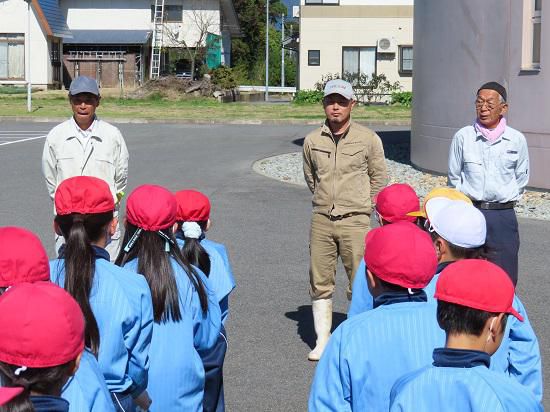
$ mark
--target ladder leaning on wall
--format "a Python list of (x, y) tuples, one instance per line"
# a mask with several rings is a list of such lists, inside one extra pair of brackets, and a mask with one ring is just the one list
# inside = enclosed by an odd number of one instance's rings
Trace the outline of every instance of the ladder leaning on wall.
[(154, 25), (152, 39), (152, 49), (150, 71), (150, 79), (158, 79), (160, 74), (161, 56), (161, 52), (163, 40), (163, 29), (164, 7), (164, 0), (155, 0), (153, 20)]

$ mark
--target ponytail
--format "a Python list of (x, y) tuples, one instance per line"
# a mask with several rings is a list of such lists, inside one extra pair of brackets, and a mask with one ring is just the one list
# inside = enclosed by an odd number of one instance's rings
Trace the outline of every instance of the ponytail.
[(61, 365), (47, 368), (28, 368), (23, 371), (20, 370), (20, 367), (3, 362), (0, 362), (0, 374), (2, 381), (4, 387), (22, 387), (24, 391), (0, 407), (0, 412), (34, 412), (35, 410), (30, 398), (31, 391), (43, 395), (56, 395), (61, 393), (63, 385), (66, 383), (66, 378), (71, 375), (72, 370), (74, 367), (74, 360)]
[[(207, 312), (208, 306), (206, 292), (202, 281), (188, 261), (180, 252), (173, 234), (169, 229), (162, 230), (162, 237), (157, 232), (143, 231), (128, 252), (123, 249), (133, 237), (138, 229), (128, 221), (123, 240), (123, 246), (117, 258), (115, 263), (120, 266), (133, 259), (138, 259), (137, 273), (141, 274), (146, 278), (152, 295), (154, 318), (155, 322), (165, 322), (170, 320), (176, 322), (182, 319), (180, 308), (176, 279), (170, 259), (171, 256), (183, 269), (198, 293), (203, 312)], [(165, 251), (165, 247), (168, 242), (169, 251)]]
[(208, 277), (210, 273), (211, 265), (210, 257), (206, 251), (200, 243), (199, 239), (193, 238), (185, 238), (185, 242), (181, 249), (181, 253), (187, 260), (191, 264), (197, 267)]
[(106, 229), (106, 225), (113, 219), (113, 212), (106, 213), (85, 215), (80, 214), (58, 215), (55, 219), (58, 224), (65, 239), (65, 248), (63, 254), (65, 261), (65, 277), (64, 288), (78, 303), (83, 313), (85, 320), (85, 345), (97, 356), (100, 344), (99, 328), (90, 304), (89, 300), (94, 278), (95, 266), (95, 253), (91, 243), (98, 240)]

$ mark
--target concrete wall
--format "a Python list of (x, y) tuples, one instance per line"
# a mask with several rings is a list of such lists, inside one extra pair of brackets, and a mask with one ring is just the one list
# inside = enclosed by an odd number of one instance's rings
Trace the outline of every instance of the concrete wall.
[[(51, 77), (52, 68), (51, 68), (47, 38), (39, 23), (36, 14), (32, 11), (31, 18), (31, 25), (30, 42), (31, 52), (30, 79), (33, 85), (37, 87), (46, 87), (52, 82)], [(27, 38), (27, 3), (21, 0), (0, 1), (0, 33), (24, 33), (26, 42)], [(4, 81), (0, 79), (0, 84), (9, 84), (20, 83), (25, 84), (25, 82)], [(27, 50), (25, 50), (25, 63), (27, 60)]]
[(528, 186), (550, 189), (550, 117), (548, 113), (550, 97), (550, 72), (544, 70), (546, 59), (550, 58), (550, 43), (546, 34), (550, 29), (550, 20), (542, 18), (541, 70), (524, 70), (525, 64), (522, 60), (523, 49), (531, 44), (523, 45), (524, 25), (531, 21), (523, 15), (525, 0), (457, 0), (453, 1), (423, 0), (415, 4), (414, 49), (413, 107), (411, 160), (417, 167), (447, 173), (448, 150), (452, 137), (457, 130), (475, 120), (474, 99), (478, 87), (486, 81), (494, 80), (502, 83), (508, 90), (509, 113), (507, 117), (508, 124), (524, 133), (528, 141), (531, 164), (531, 178)]
[[(413, 45), (413, 9), (411, 5), (381, 5), (382, 1), (341, 0), (340, 6), (311, 6), (302, 5), (300, 11), (300, 52), (299, 89), (313, 89), (316, 82), (320, 81), (322, 76), (328, 73), (342, 73), (342, 47), (376, 47), (377, 40), (384, 37), (394, 38), (398, 45)], [(377, 58), (376, 67), (377, 74), (385, 74), (391, 82), (399, 81), (402, 85), (404, 90), (411, 90), (412, 82), (410, 75), (400, 75), (399, 70), (399, 52), (397, 48), (395, 55), (385, 55), (385, 59)], [(320, 66), (308, 66), (308, 50), (320, 50)]]

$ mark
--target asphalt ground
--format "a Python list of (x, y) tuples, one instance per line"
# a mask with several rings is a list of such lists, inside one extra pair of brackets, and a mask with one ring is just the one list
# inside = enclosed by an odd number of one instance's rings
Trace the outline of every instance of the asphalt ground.
[[(230, 315), (228, 322), (229, 346), (225, 364), (225, 384), (227, 411), (306, 411), (309, 388), (316, 364), (307, 361), (307, 354), (314, 342), (310, 302), (308, 294), (308, 234), (311, 209), (310, 194), (305, 188), (276, 181), (257, 174), (252, 169), (252, 163), (261, 158), (299, 150), (300, 139), (314, 126), (255, 125), (247, 126), (164, 124), (119, 124), (130, 150), (130, 171), (128, 192), (142, 183), (161, 184), (172, 190), (198, 188), (209, 196), (213, 205), (212, 216), (213, 226), (208, 236), (227, 245), (238, 286), (231, 296)], [(39, 235), (53, 258), (52, 207), (40, 172), (40, 162), (44, 133), (55, 124), (0, 121), (0, 226), (17, 225), (29, 228)], [(544, 363), (550, 362), (550, 325), (547, 319), (549, 258), (548, 253), (550, 222), (520, 219), (521, 239), (520, 274), (518, 293), (527, 309), (539, 339)], [(343, 269), (339, 264), (335, 300), (335, 324), (345, 319), (347, 304), (344, 293), (345, 277)], [(548, 394), (549, 373), (547, 368), (544, 375)], [(391, 141), (392, 134), (384, 134)], [(547, 395), (546, 407), (550, 407)]]

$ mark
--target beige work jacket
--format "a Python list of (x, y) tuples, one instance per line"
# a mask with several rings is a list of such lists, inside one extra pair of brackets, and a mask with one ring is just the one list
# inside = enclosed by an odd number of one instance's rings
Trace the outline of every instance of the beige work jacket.
[(387, 171), (383, 147), (381, 140), (375, 132), (352, 121), (348, 133), (336, 144), (333, 136), (326, 123), (320, 128), (307, 135), (303, 145), (303, 167), (305, 180), (312, 193), (313, 212), (333, 216), (340, 216), (350, 213), (363, 213), (370, 214), (372, 207), (372, 199), (387, 183)]
[(125, 190), (127, 183), (129, 154), (124, 140), (118, 128), (108, 123), (98, 119), (89, 142), (85, 144), (79, 139), (73, 121), (69, 119), (53, 128), (49, 133), (45, 142), (42, 158), (42, 170), (50, 197), (54, 199), (55, 192), (59, 184), (66, 178), (83, 175), (97, 177), (107, 182), (117, 203), (117, 193), (121, 193)]

